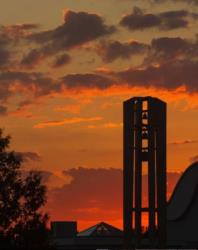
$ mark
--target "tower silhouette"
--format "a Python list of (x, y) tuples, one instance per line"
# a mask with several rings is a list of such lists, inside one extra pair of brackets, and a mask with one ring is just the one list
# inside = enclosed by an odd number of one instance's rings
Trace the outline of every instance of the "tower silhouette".
[[(123, 210), (124, 238), (125, 248), (129, 248), (133, 245), (136, 247), (142, 247), (145, 243), (149, 247), (153, 247), (164, 248), (166, 244), (166, 103), (156, 98), (148, 97), (134, 97), (124, 102), (124, 118), (124, 136), (123, 140), (124, 146), (124, 198)], [(143, 208), (142, 199), (142, 183), (143, 167), (146, 168), (148, 175), (148, 205)], [(142, 213), (148, 213), (148, 240), (145, 241), (142, 231)]]

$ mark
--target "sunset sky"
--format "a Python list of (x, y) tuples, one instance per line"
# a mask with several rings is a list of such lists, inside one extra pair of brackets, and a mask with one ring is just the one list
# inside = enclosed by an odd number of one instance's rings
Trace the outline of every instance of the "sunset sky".
[(193, 0), (29, 0), (0, 0), (1, 17), (0, 38), (0, 111), (1, 127), (5, 129), (5, 133), (12, 136), (11, 148), (24, 155), (24, 170), (35, 169), (43, 171), (49, 188), (47, 210), (53, 220), (79, 220), (79, 229), (103, 220), (118, 226), (122, 227), (122, 102), (131, 97), (149, 95), (160, 98), (168, 103), (168, 159), (168, 189), (169, 195), (176, 181), (189, 164), (198, 159), (198, 0)]

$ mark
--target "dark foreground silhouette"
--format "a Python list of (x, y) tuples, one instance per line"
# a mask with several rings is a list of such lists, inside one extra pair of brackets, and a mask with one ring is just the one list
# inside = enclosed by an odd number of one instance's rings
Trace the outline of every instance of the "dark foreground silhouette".
[(49, 249), (49, 232), (47, 228), (48, 214), (40, 212), (40, 208), (46, 203), (46, 188), (42, 183), (41, 173), (34, 171), (27, 173), (22, 170), (22, 166), (23, 158), (20, 154), (13, 151), (9, 151), (9, 147), (11, 138), (10, 136), (4, 136), (2, 130), (0, 130), (0, 249)]

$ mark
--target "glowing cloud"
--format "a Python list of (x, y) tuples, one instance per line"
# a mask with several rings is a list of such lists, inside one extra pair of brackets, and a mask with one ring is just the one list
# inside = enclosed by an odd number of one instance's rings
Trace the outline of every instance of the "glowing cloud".
[(68, 124), (73, 124), (85, 122), (99, 121), (103, 119), (103, 118), (98, 116), (98, 117), (83, 118), (81, 117), (67, 118), (63, 120), (55, 121), (47, 121), (39, 123), (35, 125), (34, 124), (34, 128), (40, 128), (51, 127), (62, 126)]

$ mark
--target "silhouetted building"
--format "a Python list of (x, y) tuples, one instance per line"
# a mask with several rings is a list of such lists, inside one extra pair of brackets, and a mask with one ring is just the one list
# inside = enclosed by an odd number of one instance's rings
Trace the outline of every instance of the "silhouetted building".
[(104, 222), (101, 222), (89, 228), (78, 233), (77, 237), (85, 237), (89, 236), (94, 237), (122, 237), (123, 234), (122, 231), (115, 227), (108, 224)]
[(167, 205), (167, 232), (168, 244), (170, 247), (173, 246), (184, 248), (198, 248), (198, 162), (194, 163), (188, 168), (186, 170), (181, 177), (178, 182)]
[[(132, 237), (135, 241), (135, 247), (140, 247), (143, 245), (142, 218), (142, 214), (146, 212), (149, 218), (148, 229), (148, 233), (149, 241), (146, 243), (151, 247), (165, 247), (166, 243), (166, 103), (156, 98), (148, 97), (135, 97), (124, 102), (124, 185), (124, 217), (123, 215), (124, 231), (125, 247), (130, 248), (132, 244)], [(148, 205), (143, 208), (142, 201), (142, 172), (143, 166), (147, 169), (148, 175)]]
[(53, 221), (55, 222), (51, 222), (51, 228), (52, 236), (55, 238), (61, 238), (76, 237), (77, 233), (77, 222), (71, 221)]
[[(93, 249), (121, 249), (123, 244), (122, 237), (122, 231), (104, 222), (102, 222), (95, 225), (80, 232), (74, 237), (65, 236), (64, 238), (60, 238), (54, 237), (53, 240), (53, 245), (58, 249), (72, 250), (73, 249), (77, 250), (78, 249), (82, 249), (86, 250)], [(66, 224), (68, 223), (66, 222), (62, 222)]]

